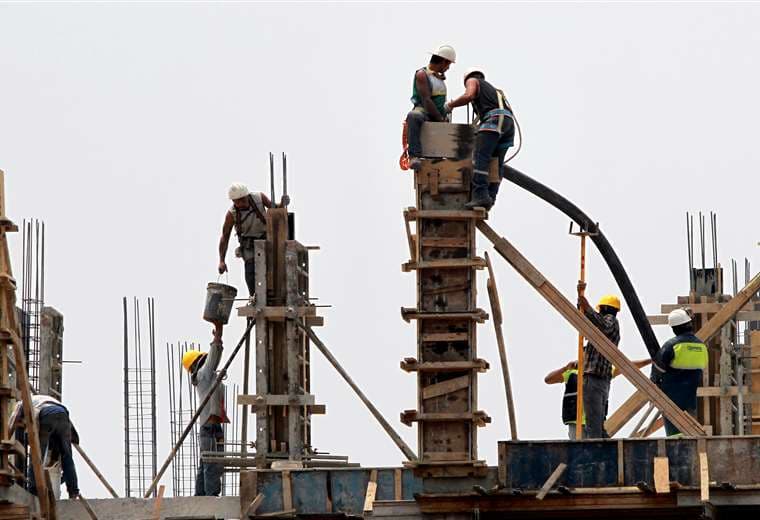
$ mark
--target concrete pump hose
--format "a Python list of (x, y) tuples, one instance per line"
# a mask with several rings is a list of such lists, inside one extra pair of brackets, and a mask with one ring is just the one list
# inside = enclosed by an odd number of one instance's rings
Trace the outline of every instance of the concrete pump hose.
[(561, 211), (585, 230), (596, 233), (590, 236), (609, 268), (619, 287), (650, 356), (653, 360), (659, 350), (660, 346), (633, 286), (620, 260), (611, 245), (595, 222), (570, 201), (548, 187), (531, 178), (519, 171), (504, 164), (504, 178), (543, 200)]

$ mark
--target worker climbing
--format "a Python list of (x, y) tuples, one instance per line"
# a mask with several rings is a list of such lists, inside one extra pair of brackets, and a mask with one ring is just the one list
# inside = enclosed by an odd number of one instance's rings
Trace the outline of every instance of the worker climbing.
[[(252, 193), (244, 184), (234, 183), (229, 188), (228, 195), (233, 204), (231, 208), (226, 213), (219, 245), (219, 258), (218, 271), (220, 275), (228, 271), (225, 259), (232, 229), (234, 227), (240, 245), (234, 253), (244, 261), (245, 279), (250, 297), (254, 295), (255, 283), (254, 240), (265, 239), (267, 230), (266, 217), (267, 209), (272, 207), (272, 203), (262, 192)], [(280, 205), (285, 206), (289, 203), (288, 195), (283, 195)]]
[[(472, 196), (465, 208), (483, 207), (488, 210), (493, 206), (504, 174), (504, 162), (508, 149), (514, 144), (515, 132), (515, 124), (512, 110), (502, 90), (496, 88), (485, 79), (485, 74), (481, 68), (475, 67), (467, 70), (464, 75), (465, 94), (445, 104), (445, 110), (448, 114), (455, 108), (471, 103), (478, 122), (474, 153), (474, 167), (472, 179)], [(489, 166), (494, 157), (498, 162), (498, 180), (489, 183)]]
[[(588, 341), (584, 348), (583, 393), (583, 407), (586, 419), (585, 438), (604, 438), (608, 437), (604, 428), (607, 411), (607, 405), (612, 374), (612, 364)], [(578, 307), (593, 324), (613, 343), (617, 346), (620, 340), (620, 332), (617, 314), (620, 310), (621, 306), (619, 298), (613, 295), (605, 295), (598, 302), (598, 312), (593, 309), (584, 295), (586, 284), (580, 281), (577, 286), (578, 294)]]
[(408, 143), (409, 167), (417, 171), (421, 166), (422, 149), (421, 140), (421, 131), (423, 123), (427, 121), (441, 122), (446, 121), (447, 115), (445, 108), (447, 94), (445, 73), (449, 68), (451, 64), (456, 62), (456, 51), (449, 45), (441, 45), (435, 51), (431, 52), (431, 57), (427, 66), (416, 71), (414, 76), (411, 100), (414, 106), (408, 114), (406, 119)]
[[(43, 462), (48, 458), (48, 464), (55, 455), (61, 459), (62, 478), (66, 485), (69, 498), (73, 499), (79, 496), (78, 478), (72, 454), (72, 443), (79, 444), (78, 434), (70, 420), (68, 409), (59, 401), (48, 395), (39, 394), (32, 396), (32, 403), (33, 419), (37, 427)], [(24, 429), (22, 400), (18, 400), (9, 420), (9, 438), (13, 438), (15, 429)], [(32, 464), (29, 464), (27, 477), (29, 484), (29, 491), (33, 494), (37, 495), (36, 484)]]
[[(200, 414), (198, 420), (201, 425), (199, 436), (199, 447), (201, 452), (209, 452), (224, 451), (224, 435), (222, 424), (230, 423), (225, 408), (225, 391), (223, 383), (214, 388), (217, 376), (217, 369), (221, 360), (223, 348), (222, 337), (222, 323), (216, 323), (213, 333), (213, 339), (208, 353), (197, 350), (189, 350), (182, 356), (182, 366), (191, 374), (191, 381), (196, 391), (198, 402), (202, 402), (211, 390), (215, 392)], [(195, 496), (219, 496), (221, 491), (221, 477), (224, 469), (222, 465), (205, 462), (201, 461), (198, 466), (195, 485)]]
[[(709, 357), (707, 347), (694, 333), (692, 318), (685, 309), (675, 309), (668, 314), (668, 324), (672, 329), (675, 336), (666, 342), (658, 352), (652, 368), (652, 379), (679, 408), (696, 417), (697, 401), (696, 392), (702, 381), (702, 372), (707, 366)], [(667, 437), (673, 436), (681, 433), (666, 417), (664, 422)]]

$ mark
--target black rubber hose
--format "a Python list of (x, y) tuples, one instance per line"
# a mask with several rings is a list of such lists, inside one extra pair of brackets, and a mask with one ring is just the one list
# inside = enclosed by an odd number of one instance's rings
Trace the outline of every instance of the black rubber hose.
[(659, 350), (660, 346), (633, 286), (620, 260), (611, 245), (595, 222), (573, 203), (551, 189), (510, 166), (504, 165), (504, 174), (506, 179), (545, 201), (561, 211), (585, 230), (596, 234), (589, 236), (606, 262), (618, 285), (652, 360)]

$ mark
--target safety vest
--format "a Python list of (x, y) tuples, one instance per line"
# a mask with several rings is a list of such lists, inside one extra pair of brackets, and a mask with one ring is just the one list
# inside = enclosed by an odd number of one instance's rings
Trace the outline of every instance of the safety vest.
[[(562, 418), (564, 424), (575, 424), (577, 416), (577, 369), (567, 369), (562, 374), (563, 380), (565, 384), (565, 389), (562, 402)], [(582, 424), (586, 424), (585, 413), (582, 419)]]
[(681, 342), (673, 346), (674, 356), (670, 366), (675, 369), (696, 370), (701, 370), (707, 367), (708, 361), (708, 353), (706, 345), (700, 342)]
[(411, 100), (415, 108), (420, 107), (424, 109), (422, 98), (417, 91), (416, 82), (416, 73), (420, 70), (424, 70), (427, 76), (432, 101), (438, 110), (442, 118), (446, 115), (444, 106), (446, 102), (447, 92), (445, 81), (434, 72), (427, 67), (417, 70), (413, 79), (413, 87)]

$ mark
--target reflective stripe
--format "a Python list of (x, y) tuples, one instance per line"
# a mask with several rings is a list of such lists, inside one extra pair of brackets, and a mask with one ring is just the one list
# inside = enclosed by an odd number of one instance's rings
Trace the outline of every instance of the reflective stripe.
[(708, 354), (707, 347), (702, 343), (685, 342), (676, 344), (673, 348), (674, 357), (671, 363), (671, 368), (682, 369), (703, 369), (707, 366), (708, 360)]

